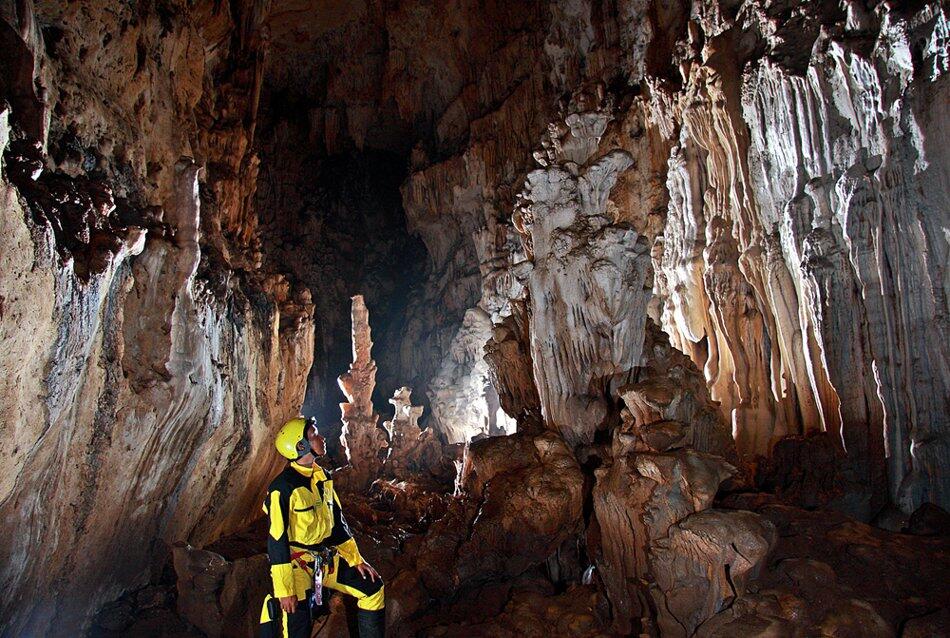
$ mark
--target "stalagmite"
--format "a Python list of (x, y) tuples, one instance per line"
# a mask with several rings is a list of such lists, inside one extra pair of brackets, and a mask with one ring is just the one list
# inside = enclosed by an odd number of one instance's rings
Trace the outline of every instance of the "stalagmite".
[(423, 413), (423, 407), (411, 405), (411, 389), (405, 386), (396, 390), (389, 402), (394, 406), (394, 414), (392, 419), (383, 423), (383, 427), (388, 431), (390, 440), (383, 473), (387, 476), (403, 479), (430, 475), (445, 477), (449, 474), (454, 475), (454, 460), (447, 457), (447, 450), (437, 437), (432, 428), (421, 428), (419, 421)]
[(377, 364), (372, 358), (372, 343), (368, 311), (361, 294), (352, 297), (352, 341), (353, 361), (348, 371), (338, 378), (339, 386), (349, 402), (340, 404), (343, 424), (341, 443), (350, 467), (342, 482), (351, 490), (364, 490), (379, 475), (387, 442), (386, 432), (378, 426), (379, 415), (374, 412), (372, 396), (376, 383)]
[[(362, 555), (384, 577), (389, 636), (676, 637), (950, 635), (950, 536), (950, 132), (950, 12), (946, 2), (722, 0), (375, 1), (21, 0), (0, 3), (0, 538), (0, 636), (248, 635), (259, 629), (261, 596), (271, 586), (265, 548), (291, 527), (262, 525), (262, 490), (282, 468), (273, 435), (290, 416), (314, 415), (330, 443), (322, 463), (340, 489), (340, 508)], [(323, 634), (346, 635), (346, 608), (332, 600)], [(306, 528), (307, 507), (286, 514)]]

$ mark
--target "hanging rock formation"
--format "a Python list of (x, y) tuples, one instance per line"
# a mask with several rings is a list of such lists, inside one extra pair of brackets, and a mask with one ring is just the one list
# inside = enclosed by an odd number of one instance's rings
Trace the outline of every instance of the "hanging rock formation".
[(531, 354), (543, 417), (548, 424), (559, 429), (569, 443), (592, 443), (596, 431), (604, 429), (607, 412), (603, 397), (620, 384), (639, 361), (649, 290), (645, 284), (651, 261), (647, 244), (630, 225), (616, 223), (608, 211), (609, 196), (619, 174), (631, 166), (632, 158), (625, 151), (613, 150), (592, 159), (610, 118), (611, 104), (607, 101), (600, 110), (569, 114), (561, 130), (552, 127), (548, 143), (551, 150), (544, 164), (553, 163), (528, 175), (522, 204), (512, 221), (524, 237), (532, 268), (525, 276), (530, 306)]
[[(836, 0), (482, 2), (478, 0), (143, 2), (21, 0), (0, 4), (0, 529), (0, 634), (22, 636), (85, 631), (99, 609), (145, 609), (134, 591), (159, 577), (175, 543), (203, 547), (258, 517), (260, 490), (280, 468), (271, 433), (303, 406), (334, 406), (332, 380), (345, 366), (346, 298), (365, 288), (377, 319), (377, 371), (365, 307), (353, 308), (354, 365), (341, 379), (350, 469), (340, 475), (365, 554), (384, 572), (394, 633), (493, 635), (504, 621), (577, 635), (641, 632), (648, 635), (940, 635), (946, 633), (944, 510), (950, 508), (950, 352), (948, 344), (948, 12), (945, 3)], [(185, 615), (215, 634), (234, 598), (225, 582), (238, 561), (178, 552)], [(381, 395), (413, 386), (424, 413), (398, 393), (390, 454), (371, 399), (378, 372)]]
[(946, 286), (939, 273), (948, 256), (945, 242), (937, 239), (948, 208), (946, 189), (928, 185), (945, 178), (945, 127), (937, 126), (939, 105), (946, 102), (946, 12), (936, 4), (923, 4), (914, 10), (883, 4), (872, 10), (852, 1), (833, 8), (822, 3), (803, 9), (797, 27), (784, 20), (777, 7), (751, 5), (745, 17), (709, 10), (697, 10), (682, 69), (682, 97), (661, 88), (654, 101), (680, 127), (670, 164), (670, 205), (663, 250), (657, 258), (657, 290), (664, 301), (663, 322), (677, 344), (703, 365), (715, 397), (732, 416), (740, 452), (766, 455), (781, 436), (819, 430), (835, 433), (862, 483), (870, 489), (863, 506), (852, 510), (866, 518), (888, 497), (909, 513), (928, 498), (947, 505), (946, 472), (934, 471), (948, 462), (947, 422), (948, 368)]

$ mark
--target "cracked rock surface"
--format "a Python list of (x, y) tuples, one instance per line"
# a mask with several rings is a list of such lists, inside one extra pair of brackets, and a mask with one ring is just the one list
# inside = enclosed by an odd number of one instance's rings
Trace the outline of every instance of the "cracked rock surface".
[[(346, 450), (332, 439), (330, 465), (351, 452), (339, 486), (363, 552), (387, 579), (387, 611), (392, 635), (921, 636), (946, 634), (950, 452), (948, 88), (950, 25), (946, 3), (839, 0), (574, 0), (528, 2), (385, 0), (148, 0), (22, 0), (0, 3), (0, 533), (0, 635), (220, 635), (250, 633), (267, 576), (254, 526), (263, 489), (280, 468), (271, 437), (288, 417), (317, 414), (332, 433), (346, 429)], [(343, 633), (346, 609), (337, 600), (322, 631)], [(350, 298), (360, 297), (356, 348), (350, 349)]]

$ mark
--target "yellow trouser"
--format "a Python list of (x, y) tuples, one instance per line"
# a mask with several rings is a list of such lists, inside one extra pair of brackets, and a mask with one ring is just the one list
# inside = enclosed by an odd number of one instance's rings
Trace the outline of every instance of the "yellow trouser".
[[(385, 607), (384, 588), (381, 578), (374, 581), (362, 578), (357, 570), (349, 565), (336, 554), (333, 560), (334, 569), (330, 574), (327, 566), (323, 566), (323, 586), (356, 598), (358, 608), (366, 610), (380, 610)], [(286, 638), (296, 638), (295, 625), (303, 625), (302, 611), (306, 611), (306, 623), (309, 628), (309, 611), (306, 600), (307, 594), (313, 587), (313, 572), (314, 564), (312, 555), (306, 554), (302, 557), (306, 562), (302, 563), (295, 561), (293, 567), (294, 592), (298, 601), (298, 612), (292, 615), (280, 614), (281, 624), (281, 637)], [(267, 603), (274, 597), (269, 593), (265, 598), (261, 616), (261, 624), (270, 623), (272, 619)], [(295, 619), (299, 614), (301, 619)]]

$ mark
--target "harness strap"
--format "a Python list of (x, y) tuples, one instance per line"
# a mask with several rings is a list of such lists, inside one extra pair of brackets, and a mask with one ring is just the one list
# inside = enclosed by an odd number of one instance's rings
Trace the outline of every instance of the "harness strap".
[(308, 554), (320, 559), (319, 564), (323, 564), (327, 565), (328, 573), (334, 573), (333, 557), (338, 553), (335, 547), (330, 547), (317, 550), (310, 550), (291, 552), (291, 560), (297, 563), (298, 567), (302, 569), (308, 569), (308, 562), (303, 557)]

